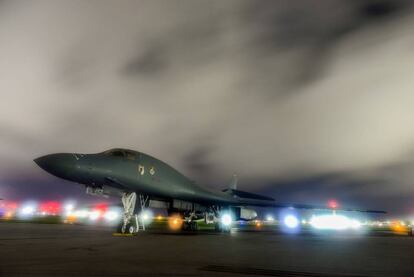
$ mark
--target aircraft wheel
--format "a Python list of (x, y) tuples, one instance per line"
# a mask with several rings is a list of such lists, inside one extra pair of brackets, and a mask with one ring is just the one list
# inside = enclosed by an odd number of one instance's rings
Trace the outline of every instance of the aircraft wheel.
[(198, 227), (197, 222), (191, 221), (193, 222), (184, 222), (182, 226), (182, 230), (185, 231), (197, 231), (198, 229)]
[(133, 224), (128, 224), (127, 226), (127, 230), (129, 234), (135, 234), (137, 229), (136, 228)]
[(116, 230), (117, 233), (124, 233), (122, 231), (123, 227), (123, 223), (121, 223), (117, 225)]
[(181, 230), (183, 231), (187, 231), (188, 229), (188, 223), (184, 221), (183, 224), (182, 226), (181, 224)]
[(198, 230), (198, 226), (197, 222), (194, 221), (190, 223), (190, 230), (193, 231), (197, 231)]
[(121, 229), (120, 229), (122, 234), (125, 234), (128, 229), (128, 223), (126, 226), (123, 224), (122, 223)]

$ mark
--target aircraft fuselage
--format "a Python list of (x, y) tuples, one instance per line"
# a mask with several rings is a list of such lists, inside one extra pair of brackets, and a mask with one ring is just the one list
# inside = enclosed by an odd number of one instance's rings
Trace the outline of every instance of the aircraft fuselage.
[(202, 204), (205, 203), (231, 203), (238, 204), (232, 197), (225, 193), (217, 192), (212, 192), (197, 185), (182, 174), (167, 164), (149, 155), (142, 153), (129, 150), (119, 149), (115, 149), (96, 154), (85, 154), (63, 153), (47, 155), (34, 160), (41, 168), (54, 175), (61, 178), (93, 187), (104, 186), (108, 186), (127, 191), (133, 191), (165, 199), (177, 199), (190, 201)]

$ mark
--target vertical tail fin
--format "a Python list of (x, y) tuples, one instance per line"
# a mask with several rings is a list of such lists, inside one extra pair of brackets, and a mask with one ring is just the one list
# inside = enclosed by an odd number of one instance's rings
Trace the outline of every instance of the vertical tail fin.
[(232, 178), (229, 184), (228, 188), (232, 190), (237, 190), (237, 185), (238, 181), (237, 176), (235, 173), (232, 177)]

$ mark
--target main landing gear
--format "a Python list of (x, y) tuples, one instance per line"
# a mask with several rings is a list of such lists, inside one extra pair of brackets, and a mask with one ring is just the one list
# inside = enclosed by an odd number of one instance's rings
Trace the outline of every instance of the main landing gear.
[[(229, 233), (231, 232), (232, 222), (233, 220), (230, 211), (221, 207), (215, 206), (211, 206), (208, 210), (204, 212), (204, 218), (206, 224), (214, 224), (214, 229), (216, 232)], [(194, 232), (198, 230), (198, 225), (196, 219), (199, 218), (199, 219), (203, 217), (203, 215), (199, 214), (197, 215), (195, 211), (193, 211), (183, 215), (184, 220), (183, 218), (182, 231), (189, 231)]]
[(196, 221), (196, 216), (195, 212), (191, 212), (188, 217), (184, 217), (184, 220), (182, 226), (182, 230), (185, 231), (193, 231), (193, 232), (198, 230), (198, 225)]
[[(143, 219), (141, 221), (141, 226), (140, 224), (140, 220), (137, 214), (134, 214), (137, 198), (137, 194), (134, 192), (124, 192), (122, 196), (122, 202), (124, 210), (123, 219), (116, 231), (123, 234), (135, 234), (141, 229), (145, 231), (145, 223)], [(142, 213), (147, 205), (148, 200), (148, 196), (145, 196), (141, 194), (139, 195), (140, 205), (140, 209)]]

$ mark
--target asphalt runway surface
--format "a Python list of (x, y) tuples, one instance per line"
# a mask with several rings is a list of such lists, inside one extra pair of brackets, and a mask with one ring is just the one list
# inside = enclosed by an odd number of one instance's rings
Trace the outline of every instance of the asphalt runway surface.
[(112, 235), (112, 228), (95, 226), (48, 224), (10, 223), (0, 223), (0, 276), (213, 276), (261, 275), (269, 276), (414, 276), (414, 238), (407, 236), (397, 236), (382, 234), (331, 234), (327, 235), (313, 234), (283, 234), (279, 232), (260, 231), (256, 232), (237, 230), (229, 234), (223, 234), (211, 232), (187, 233), (173, 233), (163, 230), (150, 230), (131, 237), (118, 237)]

